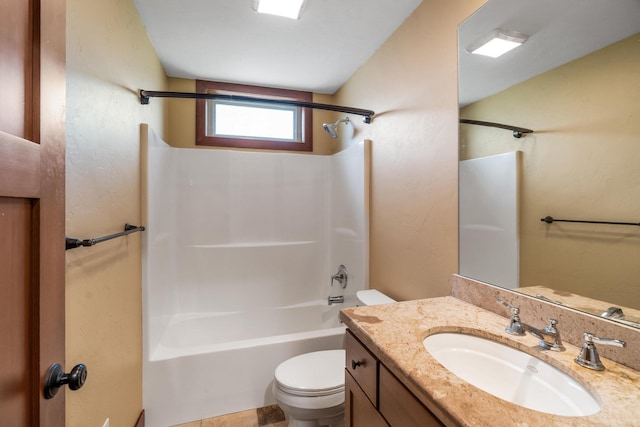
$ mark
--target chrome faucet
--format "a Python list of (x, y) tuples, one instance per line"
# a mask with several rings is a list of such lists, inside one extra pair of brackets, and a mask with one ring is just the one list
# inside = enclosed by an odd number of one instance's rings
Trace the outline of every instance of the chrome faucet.
[(601, 314), (601, 317), (612, 319), (624, 319), (624, 314), (621, 308), (613, 306), (611, 307), (610, 307), (605, 311)]
[(560, 337), (560, 333), (557, 328), (557, 320), (552, 318), (548, 318), (549, 324), (542, 330), (526, 325), (526, 331), (540, 340), (538, 344), (541, 348), (556, 351), (563, 351), (565, 350)]
[(341, 286), (343, 289), (347, 287), (348, 279), (348, 275), (346, 267), (344, 265), (340, 265), (337, 273), (333, 275), (331, 275), (331, 286), (333, 286), (333, 284), (334, 280), (339, 282)]
[(508, 334), (521, 336), (526, 335), (527, 332), (539, 339), (539, 345), (541, 348), (556, 351), (564, 351), (565, 347), (562, 344), (559, 332), (556, 327), (558, 321), (554, 319), (549, 319), (549, 325), (541, 330), (530, 326), (522, 322), (519, 316), (520, 311), (518, 307), (513, 306), (501, 299), (496, 299), (497, 302), (507, 307), (511, 311), (511, 315), (509, 325), (504, 329)]
[(330, 305), (338, 303), (344, 303), (344, 296), (329, 296), (328, 299), (328, 305)]
[(599, 344), (610, 345), (618, 347), (625, 347), (626, 342), (615, 339), (601, 338), (595, 336), (589, 332), (584, 332), (584, 341), (579, 355), (575, 360), (579, 365), (593, 370), (604, 370), (605, 368), (601, 362), (594, 342)]

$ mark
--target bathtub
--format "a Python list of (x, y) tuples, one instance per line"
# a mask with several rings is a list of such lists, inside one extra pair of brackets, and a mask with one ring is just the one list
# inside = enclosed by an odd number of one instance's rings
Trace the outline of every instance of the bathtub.
[[(271, 384), (276, 366), (288, 358), (307, 352), (343, 348), (344, 329), (338, 321), (339, 308), (355, 305), (356, 291), (368, 288), (368, 233), (366, 165), (370, 164), (370, 144), (364, 141), (331, 156), (312, 156), (305, 154), (249, 152), (174, 148), (165, 143), (144, 125), (141, 132), (142, 174), (142, 219), (147, 228), (142, 237), (143, 404), (147, 426), (162, 427), (273, 404)], [(348, 287), (344, 289), (329, 280), (342, 263), (349, 271)], [(344, 296), (345, 304), (327, 305), (328, 296)]]
[(351, 298), (347, 298), (346, 303), (329, 306), (326, 301), (319, 300), (297, 305), (241, 312), (197, 314), (181, 314), (172, 318), (148, 361), (144, 365), (144, 406), (147, 427), (163, 427), (269, 405), (275, 403), (271, 390), (274, 371), (277, 365), (290, 357), (312, 351), (343, 348), (345, 327), (339, 323), (338, 315), (340, 308), (355, 305)]

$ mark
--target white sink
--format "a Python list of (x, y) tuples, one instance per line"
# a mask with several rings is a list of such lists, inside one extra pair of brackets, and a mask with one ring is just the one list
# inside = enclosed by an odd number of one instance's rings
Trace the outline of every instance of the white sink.
[(423, 343), (428, 352), (442, 365), (461, 379), (499, 398), (527, 408), (546, 413), (564, 416), (585, 416), (594, 414), (600, 411), (601, 405), (588, 390), (572, 378), (545, 362), (528, 354), (513, 348), (487, 339), (460, 333), (439, 333), (431, 335), (424, 339)]

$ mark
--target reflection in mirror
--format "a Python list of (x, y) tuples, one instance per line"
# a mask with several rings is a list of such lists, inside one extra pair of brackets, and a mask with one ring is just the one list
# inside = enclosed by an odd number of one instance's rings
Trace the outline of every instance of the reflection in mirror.
[[(460, 99), (460, 118), (502, 123), (533, 129), (534, 133), (515, 139), (510, 131), (466, 124), (460, 124), (460, 162), (518, 151), (521, 164), (516, 181), (519, 261), (517, 265), (517, 283), (507, 286), (538, 297), (640, 327), (640, 226), (556, 222), (549, 224), (540, 220), (546, 216), (567, 219), (640, 223), (640, 2), (633, 0), (606, 2), (598, 0), (548, 0), (532, 2), (525, 0), (490, 0), (459, 27)], [(496, 59), (468, 54), (464, 48), (498, 27), (527, 34), (529, 38), (523, 45)], [(492, 232), (501, 233), (500, 226), (485, 227), (481, 224), (471, 224), (476, 229), (483, 229), (482, 236), (463, 241), (466, 226), (461, 225), (460, 253), (493, 253)], [(491, 283), (491, 278), (464, 274), (466, 268), (461, 258), (460, 273), (471, 278)], [(476, 194), (476, 203), (481, 204), (483, 197)], [(611, 307), (622, 308), (622, 315)]]

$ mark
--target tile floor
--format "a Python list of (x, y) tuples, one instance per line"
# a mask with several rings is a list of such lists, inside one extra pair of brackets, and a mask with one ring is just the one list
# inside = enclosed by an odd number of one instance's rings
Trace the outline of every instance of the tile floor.
[(280, 408), (276, 405), (272, 405), (267, 407), (249, 410), (193, 422), (178, 425), (172, 427), (262, 427), (266, 426), (271, 427), (287, 427), (284, 414)]

